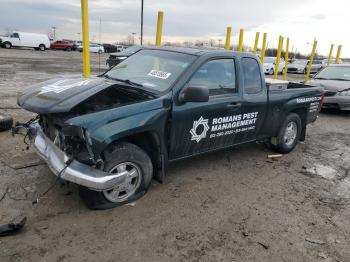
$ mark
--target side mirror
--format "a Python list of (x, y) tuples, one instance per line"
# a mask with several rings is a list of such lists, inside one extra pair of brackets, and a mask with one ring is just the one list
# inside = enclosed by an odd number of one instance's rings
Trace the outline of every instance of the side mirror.
[(181, 92), (179, 96), (179, 101), (182, 102), (208, 102), (209, 98), (209, 90), (207, 87), (201, 86), (186, 86)]

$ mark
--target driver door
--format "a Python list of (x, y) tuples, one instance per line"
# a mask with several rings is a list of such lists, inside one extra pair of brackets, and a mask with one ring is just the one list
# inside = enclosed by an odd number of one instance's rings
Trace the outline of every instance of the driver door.
[(21, 42), (20, 38), (19, 33), (12, 33), (10, 37), (11, 37), (11, 42), (12, 46), (22, 46), (21, 43)]
[(239, 118), (241, 111), (241, 106), (236, 77), (236, 70), (234, 58), (230, 58), (223, 58), (206, 61), (195, 73), (185, 87), (194, 86), (201, 86), (209, 88), (209, 101), (205, 102), (191, 102), (179, 103), (177, 97), (174, 98), (172, 117), (170, 149), (169, 159), (176, 159), (209, 151), (229, 146), (234, 144), (236, 135), (231, 127), (234, 119)]

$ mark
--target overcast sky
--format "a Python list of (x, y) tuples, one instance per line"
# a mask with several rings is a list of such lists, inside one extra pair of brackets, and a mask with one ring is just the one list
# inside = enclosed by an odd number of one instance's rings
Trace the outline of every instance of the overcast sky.
[[(146, 42), (154, 42), (155, 36), (157, 12), (160, 10), (164, 11), (163, 41), (186, 41), (220, 39), (224, 42), (227, 26), (233, 26), (233, 37), (230, 43), (237, 43), (237, 35), (240, 28), (245, 28), (244, 44), (253, 45), (255, 33), (256, 31), (267, 32), (269, 47), (276, 47), (279, 34), (290, 38), (290, 49), (293, 48), (304, 53), (310, 53), (312, 46), (306, 43), (312, 43), (315, 37), (319, 42), (318, 52), (327, 56), (331, 43), (343, 45), (342, 56), (350, 57), (350, 1), (346, 0), (246, 0), (242, 1), (226, 0), (144, 0), (144, 34)], [(0, 19), (0, 30), (3, 31), (7, 28), (22, 31), (48, 33), (53, 25), (57, 27), (56, 33), (58, 37), (65, 38), (77, 39), (81, 28), (80, 0), (62, 0), (58, 1), (42, 0), (1, 0)], [(91, 40), (98, 42), (99, 38), (99, 19), (102, 19), (102, 42), (113, 42), (124, 39), (133, 32), (137, 33), (137, 40), (140, 32), (140, 14), (141, 0), (89, 0), (89, 16), (90, 36)]]

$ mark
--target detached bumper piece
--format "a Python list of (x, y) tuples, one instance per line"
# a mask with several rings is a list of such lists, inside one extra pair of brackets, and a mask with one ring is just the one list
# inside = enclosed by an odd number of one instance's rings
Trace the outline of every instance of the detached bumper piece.
[(0, 237), (11, 235), (16, 233), (22, 229), (26, 222), (26, 217), (22, 217), (19, 221), (10, 223), (8, 224), (4, 224), (0, 225)]
[(52, 142), (43, 132), (38, 122), (35, 122), (30, 125), (29, 129), (31, 130), (30, 134), (30, 138), (37, 152), (46, 162), (53, 173), (57, 176), (59, 175), (61, 179), (80, 185), (84, 186), (97, 191), (101, 191), (110, 189), (124, 182), (127, 172), (116, 174), (109, 173), (81, 163), (73, 159), (73, 160)]

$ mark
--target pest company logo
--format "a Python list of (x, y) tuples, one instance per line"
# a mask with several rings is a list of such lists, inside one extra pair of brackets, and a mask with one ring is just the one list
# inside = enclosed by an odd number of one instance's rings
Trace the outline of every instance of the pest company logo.
[(249, 132), (255, 130), (256, 122), (258, 118), (258, 112), (246, 112), (248, 113), (237, 114), (235, 115), (221, 116), (210, 119), (204, 119), (202, 115), (198, 120), (193, 122), (193, 126), (190, 131), (191, 137), (191, 141), (195, 141), (198, 143), (203, 139), (207, 137), (207, 133), (209, 132), (209, 139), (218, 138), (222, 136), (232, 135), (237, 134), (243, 132)]
[[(207, 133), (208, 130), (210, 129), (208, 125), (208, 119), (205, 119), (201, 116), (198, 121), (194, 121), (192, 129), (190, 131), (191, 137), (192, 135), (191, 140), (193, 140), (197, 142), (197, 143), (202, 139), (206, 137)], [(196, 133), (199, 132), (200, 132), (200, 134)]]
[(50, 92), (59, 93), (72, 88), (75, 87), (83, 86), (88, 84), (92, 81), (88, 80), (79, 80), (79, 81), (71, 79), (64, 79), (56, 82), (43, 87), (41, 89), (38, 95)]

